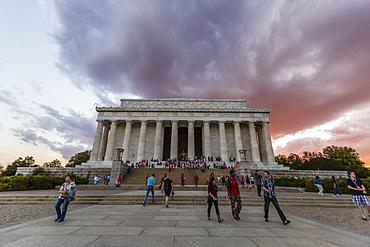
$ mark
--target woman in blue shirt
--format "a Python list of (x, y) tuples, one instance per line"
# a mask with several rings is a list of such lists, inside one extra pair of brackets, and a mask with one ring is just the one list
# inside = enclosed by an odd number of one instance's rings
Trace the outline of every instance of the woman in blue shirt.
[(315, 180), (314, 181), (315, 186), (319, 189), (319, 190), (318, 194), (322, 196), (324, 195), (323, 191), (324, 191), (322, 184), (323, 183), (319, 176), (316, 176)]

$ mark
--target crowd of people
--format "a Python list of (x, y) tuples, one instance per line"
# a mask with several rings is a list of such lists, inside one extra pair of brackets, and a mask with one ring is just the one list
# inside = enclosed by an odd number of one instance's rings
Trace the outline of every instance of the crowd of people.
[[(257, 194), (262, 197), (263, 191), (264, 205), (264, 220), (269, 223), (269, 206), (272, 203), (277, 211), (282, 222), (285, 225), (290, 223), (279, 206), (275, 190), (275, 181), (269, 171), (264, 171), (262, 176), (257, 170), (252, 176), (240, 176), (232, 169), (227, 176), (217, 176), (212, 172), (206, 179), (206, 183), (208, 187), (207, 201), (208, 205), (207, 214), (207, 220), (211, 219), (210, 213), (213, 205), (215, 209), (218, 222), (221, 223), (223, 220), (220, 215), (218, 204), (218, 185), (227, 187), (227, 194), (230, 201), (232, 217), (234, 221), (239, 221), (242, 204), (241, 196), (239, 188), (239, 181), (243, 188), (247, 183), (247, 188), (255, 185), (257, 189)], [(367, 216), (361, 206), (366, 206), (368, 216), (370, 216), (370, 203), (367, 198), (367, 194), (366, 189), (361, 179), (357, 178), (355, 172), (350, 172), (347, 181), (347, 186), (350, 190), (353, 204), (357, 206), (361, 214), (363, 220), (367, 220)], [(55, 221), (60, 222), (64, 221), (69, 203), (75, 199), (76, 195), (76, 185), (69, 175), (67, 175), (63, 184), (59, 190), (59, 196), (55, 206), (57, 217)], [(159, 189), (166, 195), (165, 206), (169, 208), (169, 198), (174, 196), (174, 184), (169, 174), (164, 174), (160, 182)], [(150, 177), (147, 174), (145, 183), (146, 187), (146, 191), (143, 203), (145, 207), (150, 193), (151, 195), (151, 203), (154, 203), (156, 180), (154, 172)], [(334, 192), (333, 196), (341, 196), (342, 194), (337, 181), (333, 175), (332, 180), (332, 184)], [(319, 190), (318, 194), (323, 197), (323, 183), (320, 177), (316, 176), (314, 183)], [(104, 184), (108, 185), (110, 180), (110, 175), (103, 176)], [(181, 186), (185, 186), (185, 176), (183, 172), (180, 177)], [(117, 176), (116, 185), (118, 187), (122, 179), (122, 173)], [(199, 176), (196, 174), (193, 178), (196, 187), (198, 186)], [(94, 177), (94, 184), (99, 184), (100, 179), (98, 175)]]

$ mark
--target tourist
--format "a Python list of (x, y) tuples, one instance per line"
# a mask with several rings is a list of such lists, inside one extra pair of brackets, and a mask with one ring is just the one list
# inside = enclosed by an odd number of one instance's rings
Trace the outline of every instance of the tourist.
[(261, 193), (261, 182), (262, 176), (260, 174), (258, 170), (257, 169), (254, 175), (254, 178), (255, 184), (257, 187), (258, 196), (262, 197), (260, 196), (262, 196)]
[(122, 174), (120, 173), (117, 178), (117, 179), (121, 184), (122, 180)]
[[(74, 200), (76, 191), (76, 183), (71, 180), (71, 176), (67, 175), (65, 178), (65, 184), (64, 182), (59, 190), (60, 194), (56, 203), (55, 206), (57, 217), (54, 221), (61, 222), (63, 222), (65, 218), (67, 212), (67, 208), (69, 204), (69, 202)], [(60, 208), (63, 203), (62, 212)]]
[(241, 210), (242, 204), (241, 198), (237, 181), (235, 177), (235, 173), (232, 169), (229, 173), (230, 173), (230, 178), (229, 176), (227, 186), (228, 196), (231, 202), (231, 208), (234, 221), (239, 221), (240, 219), (239, 215)]
[(182, 173), (180, 177), (181, 182), (181, 186), (184, 186), (185, 184), (185, 177), (183, 173)]
[(332, 176), (332, 178), (333, 192), (334, 192), (333, 197), (335, 197), (337, 196), (338, 193), (340, 197), (342, 197), (342, 193), (340, 189), (339, 185), (336, 179), (335, 180), (335, 176)]
[(146, 176), (145, 181), (145, 185), (147, 185), (147, 181), (149, 177), (147, 173)]
[(171, 191), (174, 195), (173, 186), (173, 182), (168, 175), (167, 176), (164, 180), (163, 183), (162, 192), (162, 194), (164, 190), (164, 192), (166, 197), (165, 201), (166, 199), (166, 208), (170, 207), (169, 206), (168, 204), (169, 202), (169, 198), (171, 194)]
[(210, 174), (210, 179), (214, 178), (214, 176), (215, 176), (213, 172)]
[(210, 217), (211, 207), (212, 209), (212, 203), (214, 204), (218, 221), (220, 224), (223, 220), (220, 216), (220, 214), (218, 206), (218, 195), (217, 197), (218, 188), (216, 184), (216, 182), (214, 178), (212, 178), (208, 187), (208, 197), (207, 201), (208, 203), (207, 218), (208, 220), (212, 219)]
[(275, 192), (275, 182), (268, 171), (264, 171), (264, 177), (261, 182), (264, 192), (264, 202), (265, 200), (264, 209), (265, 213), (264, 217), (266, 222), (269, 222), (268, 218), (270, 201), (272, 203), (276, 209), (284, 225), (290, 224), (290, 220), (287, 220), (278, 203)]
[(357, 206), (362, 216), (363, 221), (364, 220), (368, 220), (364, 213), (362, 206), (362, 205), (367, 207), (368, 214), (370, 217), (370, 204), (366, 196), (367, 193), (363, 183), (360, 179), (356, 178), (356, 174), (354, 172), (350, 172), (349, 175), (349, 179), (347, 179), (347, 187), (349, 188), (352, 195), (352, 200), (353, 204)]
[(153, 205), (154, 201), (154, 197), (155, 185), (156, 180), (155, 179), (155, 174), (151, 174), (153, 175), (147, 179), (146, 196), (145, 194), (143, 205), (144, 207), (146, 204), (146, 202), (149, 194), (151, 191), (152, 198), (151, 202)]
[(254, 176), (252, 175), (251, 174), (250, 179), (251, 187), (254, 188)]
[(106, 185), (107, 185), (107, 180), (108, 176), (106, 175), (104, 175), (103, 180), (103, 184)]
[(121, 182), (119, 182), (121, 181), (117, 179), (115, 183), (116, 188), (120, 187)]
[(226, 185), (226, 181), (225, 176), (221, 176), (222, 186), (225, 187)]
[(111, 178), (110, 179), (110, 175), (111, 174), (107, 175), (107, 184), (106, 185), (110, 184), (109, 183)]
[(248, 175), (247, 174), (245, 178), (247, 186), (248, 187), (251, 189), (253, 188), (250, 186), (250, 179)]
[(210, 181), (210, 179), (207, 175), (206, 180), (206, 185), (208, 185)]
[(197, 187), (199, 179), (198, 175), (197, 174), (193, 177), (195, 178), (193, 179), (195, 183), (196, 188)]
[(217, 177), (217, 181), (220, 186), (221, 183), (221, 176), (219, 174)]
[(159, 188), (163, 194), (163, 188), (164, 180), (166, 179), (167, 175), (165, 172), (164, 175), (161, 180), (160, 183)]
[(97, 174), (94, 178), (94, 185), (95, 185), (99, 184), (100, 180), (100, 178)]
[(316, 177), (314, 180), (314, 184), (319, 190), (318, 194), (322, 196), (324, 195), (323, 190), (324, 192), (323, 185), (322, 187), (323, 181), (319, 178), (321, 177), (317, 176)]
[(241, 175), (240, 180), (242, 187), (243, 189), (245, 184), (245, 179), (243, 175)]

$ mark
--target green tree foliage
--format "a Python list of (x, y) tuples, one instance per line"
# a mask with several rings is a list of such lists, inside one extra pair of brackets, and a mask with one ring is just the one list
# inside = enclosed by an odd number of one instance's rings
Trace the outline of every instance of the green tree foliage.
[(298, 155), (293, 153), (289, 153), (291, 154), (287, 157), (284, 155), (279, 155), (275, 157), (276, 162), (283, 165), (287, 167), (290, 167), (290, 169), (297, 170), (301, 166), (303, 162), (302, 158)]
[(83, 163), (87, 162), (89, 159), (91, 154), (91, 150), (86, 150), (86, 151), (78, 153), (71, 157), (66, 166), (67, 167), (75, 167), (77, 165), (81, 165)]
[(1, 176), (11, 176), (15, 175), (16, 171), (17, 171), (17, 167), (37, 167), (37, 165), (35, 163), (35, 159), (31, 156), (27, 156), (23, 159), (24, 158), (20, 157), (14, 161), (10, 166), (9, 164), (3, 172), (2, 170)]
[(62, 167), (61, 165), (61, 161), (60, 161), (57, 159), (54, 160), (49, 162), (45, 162), (43, 165), (43, 167)]
[(39, 168), (35, 168), (32, 172), (32, 175), (38, 175), (49, 176), (50, 174), (50, 172), (45, 170), (45, 169), (41, 167), (37, 167)]
[(299, 169), (304, 170), (324, 170), (341, 171), (345, 171), (346, 169), (342, 164), (341, 162), (331, 159), (329, 159), (321, 157), (316, 157), (305, 161), (299, 168)]
[(350, 147), (345, 147), (347, 146), (340, 147), (332, 145), (333, 146), (327, 146), (327, 147), (323, 149), (323, 153), (326, 158), (338, 161), (340, 161), (347, 171), (353, 171), (360, 177), (366, 177), (370, 176), (370, 171), (364, 166), (364, 162), (360, 160), (359, 154), (356, 151), (356, 150)]

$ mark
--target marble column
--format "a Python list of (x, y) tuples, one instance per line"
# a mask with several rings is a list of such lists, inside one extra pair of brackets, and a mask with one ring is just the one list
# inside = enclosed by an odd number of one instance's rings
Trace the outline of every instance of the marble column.
[(269, 127), (267, 122), (263, 122), (262, 125), (262, 129), (265, 142), (266, 153), (267, 157), (267, 162), (269, 163), (273, 163), (277, 162), (275, 160), (274, 153), (272, 145), (272, 141), (271, 139)]
[(176, 121), (172, 121), (171, 141), (170, 154), (170, 158), (178, 158), (178, 122)]
[(222, 161), (227, 162), (228, 160), (227, 147), (226, 143), (226, 139), (225, 122), (223, 121), (219, 121), (219, 127), (220, 145), (220, 149), (221, 157)]
[(103, 127), (103, 122), (97, 119), (98, 123), (95, 136), (94, 139), (91, 155), (89, 160), (92, 161), (97, 161), (100, 148), (101, 139), (102, 135)]
[(160, 156), (162, 140), (162, 121), (157, 121), (156, 124), (155, 140), (154, 145), (154, 152), (153, 159), (157, 159), (160, 160)]
[(203, 155), (208, 158), (209, 157), (211, 156), (211, 151), (210, 134), (210, 122), (208, 121), (204, 121), (203, 124), (203, 128), (204, 132), (203, 136), (204, 138), (203, 143), (204, 141), (204, 151)]
[(194, 121), (188, 121), (188, 155), (187, 155), (190, 160), (194, 159), (195, 153), (194, 133)]
[(105, 126), (104, 127), (102, 138), (102, 140), (100, 146), (99, 154), (98, 157), (98, 161), (104, 160), (101, 158), (104, 157), (105, 157), (106, 153), (107, 141), (110, 128), (111, 127), (107, 125)]
[(234, 122), (234, 129), (235, 139), (236, 153), (236, 157), (237, 161), (241, 161), (240, 152), (238, 151), (243, 149), (241, 134), (240, 123), (241, 122)]
[(117, 124), (117, 121), (113, 120), (112, 122), (110, 131), (107, 143), (107, 148), (106, 152), (105, 161), (112, 161), (115, 153), (114, 147)]
[(147, 123), (146, 121), (141, 121), (141, 126), (139, 139), (138, 150), (137, 157), (137, 161), (142, 161), (144, 159), (145, 145), (145, 139), (146, 135)]
[(124, 150), (122, 159), (124, 162), (128, 160), (129, 158), (130, 141), (131, 135), (132, 125), (132, 121), (126, 121), (125, 131), (124, 134), (124, 138), (122, 147)]
[(256, 134), (255, 123), (253, 122), (249, 122), (248, 124), (249, 128), (249, 132), (250, 138), (251, 146), (252, 162), (261, 162), (259, 150), (259, 146), (258, 146)]
[(260, 154), (260, 158), (262, 162), (266, 163), (268, 162), (266, 150), (266, 146), (265, 139), (263, 134), (262, 127), (261, 125), (257, 125), (256, 128), (258, 135), (259, 146)]

